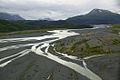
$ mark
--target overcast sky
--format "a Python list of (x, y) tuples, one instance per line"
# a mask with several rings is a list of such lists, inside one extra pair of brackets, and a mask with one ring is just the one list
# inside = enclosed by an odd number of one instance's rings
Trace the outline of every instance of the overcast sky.
[(46, 18), (59, 19), (63, 19), (73, 16), (77, 15), (84, 14), (95, 8), (104, 9), (110, 10), (118, 13), (120, 12), (120, 1), (118, 0), (0, 0), (0, 12), (7, 12), (11, 13), (18, 14), (26, 19), (39, 19)]

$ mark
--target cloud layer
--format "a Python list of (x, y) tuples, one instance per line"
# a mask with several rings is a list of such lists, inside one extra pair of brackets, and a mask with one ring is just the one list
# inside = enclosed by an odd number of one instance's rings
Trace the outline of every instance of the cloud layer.
[(120, 0), (117, 0), (117, 3), (120, 8)]
[(95, 8), (108, 9), (114, 11), (115, 9), (115, 11), (119, 9), (119, 6), (120, 2), (115, 0), (0, 0), (0, 12), (6, 12), (18, 14), (22, 16), (27, 19), (35, 19), (48, 18), (59, 19), (63, 19), (76, 15), (82, 14), (87, 12)]

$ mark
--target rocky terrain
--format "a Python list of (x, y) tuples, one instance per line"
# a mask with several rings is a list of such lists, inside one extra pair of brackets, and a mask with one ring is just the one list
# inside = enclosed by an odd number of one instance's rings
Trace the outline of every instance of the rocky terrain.
[(65, 54), (77, 56), (77, 57), (85, 59), (85, 61), (87, 64), (89, 69), (90, 69), (101, 77), (102, 77), (103, 80), (118, 80), (120, 79), (119, 75), (120, 77), (120, 38), (119, 31), (120, 33), (120, 28), (111, 27), (109, 28), (93, 29), (77, 31), (76, 32), (80, 33), (80, 35), (66, 38), (62, 40), (60, 40), (55, 43), (55, 47), (56, 51), (60, 52), (61, 53), (65, 53)]
[[(27, 39), (26, 35), (19, 38), (17, 39), (14, 35), (12, 40), (12, 36), (10, 39), (0, 39), (0, 79), (3, 80), (90, 80), (90, 76), (85, 76), (86, 72), (92, 76), (96, 77), (97, 74), (102, 80), (119, 80), (120, 60), (120, 53), (119, 55), (120, 49), (120, 41), (119, 28), (98, 28), (94, 29), (80, 29), (65, 31), (66, 34), (64, 34), (64, 30), (62, 30), (56, 34), (60, 35), (64, 35), (59, 37), (64, 37), (64, 36), (69, 34), (69, 32), (75, 32), (81, 34), (75, 36), (64, 38), (65, 39), (60, 38), (60, 40), (50, 43), (50, 46), (45, 46), (46, 44), (45, 43), (49, 44), (49, 39), (50, 40), (53, 40), (58, 39), (54, 36), (58, 36), (53, 34), (54, 38), (51, 38), (51, 34), (47, 35), (45, 34), (41, 34), (42, 36), (34, 35), (34, 37), (28, 37)], [(43, 51), (43, 53), (41, 52), (40, 54), (35, 52), (31, 51), (32, 47), (36, 52), (38, 50), (36, 49)], [(68, 55), (69, 56), (60, 56), (62, 55), (57, 52), (63, 53)], [(82, 74), (78, 71), (76, 71), (81, 69), (83, 69), (83, 74)], [(67, 64), (63, 65), (65, 63), (62, 63), (56, 60), (60, 60), (66, 63)], [(76, 70), (74, 65), (78, 66), (79, 64), (79, 66), (78, 70), (77, 68)], [(55, 55), (52, 60), (50, 56)], [(76, 56), (75, 58), (70, 56), (69, 55), (71, 55)], [(43, 42), (44, 44), (37, 44)], [(35, 50), (33, 47), (36, 45), (36, 46)], [(48, 52), (47, 53), (47, 48), (49, 48)], [(93, 73), (89, 72), (90, 69)], [(70, 64), (74, 64), (70, 66), (69, 67)], [(95, 73), (96, 75), (92, 74)], [(95, 80), (94, 78), (91, 79)], [(25, 38), (20, 38), (23, 37)], [(44, 37), (43, 39), (41, 38)], [(48, 42), (44, 42), (47, 41), (48, 41)]]
[[(118, 28), (99, 28), (101, 29), (97, 28), (99, 29), (94, 29), (78, 30), (74, 31), (81, 34), (80, 35), (66, 38), (58, 41), (55, 44), (55, 48), (58, 52), (65, 53), (70, 55), (74, 55), (79, 57), (82, 58), (93, 55), (104, 54), (112, 54), (119, 53), (120, 51), (120, 39), (119, 35), (120, 37), (119, 33), (120, 29)], [(116, 30), (118, 31), (115, 31)]]

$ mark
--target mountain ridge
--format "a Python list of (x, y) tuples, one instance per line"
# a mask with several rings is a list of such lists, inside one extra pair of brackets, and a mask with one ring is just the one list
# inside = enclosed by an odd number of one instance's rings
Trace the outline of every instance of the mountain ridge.
[(79, 24), (115, 24), (120, 23), (120, 14), (114, 13), (108, 10), (98, 9), (94, 9), (88, 13), (84, 15), (80, 15), (76, 16), (66, 19), (67, 21), (72, 23)]
[(13, 14), (2, 12), (0, 12), (0, 19), (7, 20), (26, 20), (17, 14)]
[[(119, 24), (120, 22), (120, 14), (114, 13), (108, 10), (100, 9), (93, 9), (93, 10), (86, 14), (82, 15), (75, 16), (68, 18), (65, 20), (59, 20), (55, 21), (49, 18), (47, 18), (40, 20), (26, 20), (21, 17), (22, 16), (17, 15), (13, 15), (6, 13), (5, 15), (7, 16), (3, 16), (2, 12), (1, 14), (0, 12), (0, 19), (8, 20), (12, 20), (14, 21), (19, 20), (23, 20), (23, 24), (24, 22), (30, 24), (31, 24), (35, 25), (34, 24), (38, 26), (39, 25), (49, 23), (49, 24), (56, 23), (54, 24), (59, 23), (60, 25), (61, 21), (65, 23), (65, 22), (68, 23), (77, 25), (86, 24)], [(2, 13), (2, 17), (1, 15)]]

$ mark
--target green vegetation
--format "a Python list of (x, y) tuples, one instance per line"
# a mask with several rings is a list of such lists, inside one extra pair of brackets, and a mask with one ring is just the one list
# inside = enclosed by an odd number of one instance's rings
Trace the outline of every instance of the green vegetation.
[(83, 28), (92, 28), (92, 26), (88, 25), (78, 25), (69, 23), (65, 21), (55, 21), (51, 22), (47, 21), (14, 21), (0, 20), (0, 36), (3, 36), (15, 34), (27, 34), (37, 32), (45, 32), (49, 30), (60, 29), (68, 29)]
[(118, 39), (113, 39), (112, 41), (113, 45), (116, 45), (120, 44), (120, 40)]
[[(69, 54), (69, 55), (81, 56), (82, 54), (80, 54), (79, 52), (83, 52), (84, 48), (79, 45), (82, 45), (83, 43), (86, 43), (87, 41), (90, 41), (86, 39), (82, 39), (83, 40), (77, 41), (77, 40), (73, 40), (74, 41), (70, 40), (70, 41), (67, 41), (67, 42), (70, 42), (70, 44), (64, 43), (64, 41), (59, 41), (55, 45), (55, 49), (60, 52), (63, 52), (63, 53)], [(60, 46), (62, 46), (60, 47)], [(65, 42), (66, 42), (66, 41)]]
[(35, 33), (42, 32), (47, 32), (49, 30), (45, 29), (40, 29), (42, 30), (27, 30), (21, 31), (9, 32), (4, 33), (6, 32), (2, 33), (0, 33), (0, 37), (3, 38), (9, 36), (14, 35), (27, 34)]
[[(17, 31), (27, 30), (28, 28), (24, 26), (21, 24), (9, 21), (4, 20), (0, 20), (0, 33), (8, 32)], [(29, 29), (30, 29), (30, 28), (29, 27)]]
[(112, 27), (110, 28), (110, 32), (114, 33), (115, 34), (119, 34), (120, 30), (120, 24), (116, 24), (112, 25)]
[[(94, 31), (94, 35), (93, 32), (80, 33), (82, 34), (79, 36), (70, 37), (62, 40), (60, 40), (56, 42), (55, 43), (55, 49), (59, 52), (71, 55), (77, 56), (81, 58), (94, 55), (105, 54), (111, 54), (118, 53), (120, 52), (119, 47), (120, 49), (120, 40), (119, 35), (107, 32), (109, 30), (106, 30), (104, 34), (102, 31), (98, 33), (98, 31)], [(83, 34), (85, 35), (82, 35)], [(88, 34), (90, 35), (87, 35)]]
[(91, 46), (87, 43), (84, 44), (86, 45), (84, 51), (83, 49), (84, 54), (90, 56), (90, 55), (103, 54), (110, 54), (111, 53), (111, 49), (107, 48), (103, 48), (105, 47), (102, 45), (93, 47), (89, 47)]
[(120, 24), (115, 24), (111, 27), (116, 28), (120, 28)]
[(112, 53), (111, 49), (107, 48), (106, 49), (103, 45), (97, 46), (95, 46), (93, 47), (88, 44), (88, 43), (86, 42), (90, 40), (81, 40), (83, 41), (74, 42), (67, 45), (64, 43), (60, 43), (60, 42), (56, 44), (55, 43), (55, 47), (57, 51), (71, 55), (74, 55), (82, 58), (88, 56), (99, 54), (111, 54)]

